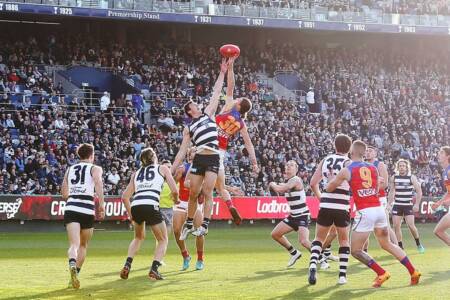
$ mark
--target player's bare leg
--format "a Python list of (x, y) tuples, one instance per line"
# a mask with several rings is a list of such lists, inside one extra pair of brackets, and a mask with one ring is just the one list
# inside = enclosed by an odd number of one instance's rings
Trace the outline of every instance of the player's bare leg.
[(336, 227), (332, 225), (327, 236), (325, 241), (323, 243), (322, 257), (321, 268), (324, 269), (329, 268), (329, 266), (327, 262), (329, 260), (335, 261), (339, 261), (339, 258), (331, 254), (331, 245), (337, 236)]
[(398, 242), (397, 244), (401, 247), (399, 248), (403, 248), (402, 239), (402, 232), (401, 227), (403, 219), (403, 217), (401, 216), (393, 216), (392, 219), (393, 221), (393, 225), (395, 233)]
[(293, 246), (285, 236), (285, 234), (286, 234), (293, 231), (293, 228), (283, 222), (279, 222), (276, 226), (271, 233), (271, 237), (288, 251), (291, 257), (290, 258), (288, 262), (287, 267), (292, 267), (301, 256), (302, 255), (300, 251)]
[(202, 190), (202, 185), (204, 180), (204, 176), (196, 175), (191, 173), (190, 182), (190, 189), (188, 206), (187, 217), (186, 221), (183, 226), (182, 232), (179, 240), (186, 240), (189, 234), (195, 231), (193, 222), (195, 214), (196, 213), (198, 204), (197, 201), (199, 195)]
[(225, 188), (225, 173), (224, 169), (220, 169), (217, 178), (215, 187), (223, 201), (225, 202), (229, 210), (231, 215), (232, 215), (233, 221), (236, 225), (241, 225), (239, 224), (243, 221), (239, 213), (232, 203), (231, 195), (230, 194)]
[(311, 241), (309, 240), (310, 230), (306, 227), (299, 226), (298, 233), (299, 242), (302, 246), (310, 252), (311, 250)]
[(404, 265), (407, 269), (411, 277), (410, 285), (414, 285), (418, 284), (421, 274), (421, 273), (416, 270), (409, 260), (404, 250), (399, 247), (399, 246), (394, 244), (390, 241), (387, 227), (382, 228), (375, 228), (374, 233), (382, 249), (388, 252), (392, 255)]
[(339, 249), (339, 269), (338, 282), (339, 284), (343, 284), (347, 283), (347, 270), (350, 253), (349, 230), (349, 226), (345, 227), (336, 227), (337, 237), (338, 235)]
[[(202, 224), (197, 229), (193, 234), (199, 236), (206, 235), (208, 232), (208, 228), (210, 221), (212, 213), (213, 205), (213, 192), (214, 188), (217, 178), (217, 173), (211, 172), (212, 171), (207, 171), (204, 178), (203, 182), (202, 191), (205, 200), (204, 203), (204, 216)], [(191, 216), (194, 217), (195, 215), (195, 210)], [(190, 215), (190, 212), (188, 212), (188, 219)]]
[(191, 258), (188, 251), (186, 247), (185, 241), (180, 239), (181, 234), (183, 225), (186, 220), (187, 216), (187, 212), (184, 211), (174, 210), (173, 219), (173, 232), (175, 239), (176, 242), (180, 250), (181, 254), (183, 258), (183, 263), (182, 270), (185, 270), (189, 268), (189, 265)]
[(158, 269), (165, 255), (167, 249), (168, 241), (167, 230), (165, 222), (161, 222), (161, 223), (151, 226), (152, 232), (156, 240), (156, 246), (154, 254), (154, 259), (151, 267), (149, 272), (149, 276), (151, 280), (159, 280), (164, 279), (159, 272)]
[[(390, 240), (393, 244), (398, 245), (398, 242), (396, 234), (391, 226), (389, 218), (389, 212), (386, 210), (385, 209), (386, 214), (386, 218), (388, 227), (389, 235)], [(365, 252), (368, 252), (370, 237), (371, 236), (369, 236), (363, 248)]]
[(398, 245), (398, 240), (396, 235), (390, 223), (389, 211), (386, 208), (385, 210), (387, 223), (388, 227), (389, 235), (391, 242), (397, 245)]
[(123, 268), (122, 269), (120, 273), (120, 277), (123, 279), (127, 279), (128, 278), (131, 267), (134, 257), (138, 252), (145, 238), (146, 233), (145, 232), (145, 222), (141, 223), (140, 225), (134, 222), (133, 221), (134, 233), (134, 238), (130, 243), (129, 247), (128, 248), (127, 258)]
[(351, 245), (351, 255), (377, 273), (377, 276), (372, 286), (375, 287), (381, 287), (382, 284), (390, 278), (390, 274), (381, 267), (377, 263), (368, 253), (364, 251), (364, 245), (369, 237), (371, 232), (355, 232), (355, 230), (352, 234)]
[(317, 264), (321, 255), (323, 242), (326, 238), (330, 229), (330, 226), (323, 226), (316, 223), (316, 232), (314, 240), (311, 244), (311, 255), (310, 260), (308, 282), (312, 285), (316, 284), (317, 278), (316, 280)]
[(93, 228), (88, 228), (90, 229), (82, 229), (80, 235), (80, 245), (78, 249), (77, 260), (76, 264), (77, 268), (77, 272), (79, 275), (82, 266), (85, 260), (87, 252), (87, 247), (89, 242), (92, 237), (93, 233)]
[[(204, 268), (204, 250), (205, 236), (197, 236), (196, 239), (197, 260), (196, 265), (196, 270), (203, 270)], [(202, 210), (198, 209), (195, 215), (194, 220), (194, 226), (196, 227), (200, 227), (203, 221), (203, 215)]]
[(77, 263), (78, 251), (80, 244), (80, 224), (72, 222), (66, 225), (66, 229), (68, 237), (69, 244), (68, 255), (69, 260), (70, 282), (72, 287), (76, 289), (80, 288), (80, 283), (78, 278), (77, 267)]
[(405, 221), (409, 229), (415, 240), (417, 248), (420, 253), (424, 253), (425, 252), (425, 248), (423, 246), (420, 241), (419, 233), (417, 228), (415, 225), (415, 219), (414, 215), (407, 215), (409, 216), (405, 216)]
[(440, 239), (448, 246), (450, 246), (450, 234), (449, 236), (446, 232), (450, 227), (450, 213), (447, 213), (439, 222), (436, 226), (434, 230), (434, 234)]

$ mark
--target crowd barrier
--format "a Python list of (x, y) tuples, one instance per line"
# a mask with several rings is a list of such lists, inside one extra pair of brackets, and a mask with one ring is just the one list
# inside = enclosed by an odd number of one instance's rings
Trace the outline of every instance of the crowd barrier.
[[(61, 196), (0, 195), (0, 220), (62, 220), (64, 215), (64, 209), (66, 202)], [(283, 219), (289, 214), (289, 207), (284, 197), (238, 197), (233, 200), (242, 217), (247, 220), (270, 219)], [(119, 196), (114, 196), (105, 198), (105, 221), (122, 221), (128, 219), (125, 208)], [(424, 197), (421, 202), (419, 212), (415, 215), (421, 219), (436, 220), (435, 212), (430, 207), (438, 198)], [(219, 220), (229, 220), (231, 217), (225, 204), (220, 198), (215, 198), (214, 203), (212, 219)], [(312, 219), (316, 218), (318, 213), (319, 203), (317, 198), (309, 196), (307, 199), (307, 204), (310, 210)], [(352, 203), (352, 215), (354, 214)]]

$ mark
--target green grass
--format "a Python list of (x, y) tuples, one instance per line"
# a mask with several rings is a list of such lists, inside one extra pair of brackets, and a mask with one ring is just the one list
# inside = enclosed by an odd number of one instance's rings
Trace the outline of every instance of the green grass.
[[(80, 290), (67, 289), (68, 278), (66, 252), (67, 243), (65, 233), (0, 233), (0, 299), (178, 299), (373, 299), (449, 299), (450, 283), (450, 251), (432, 233), (433, 224), (419, 226), (427, 252), (422, 255), (418, 254), (411, 236), (404, 230), (405, 242), (410, 259), (423, 273), (421, 285), (409, 287), (409, 276), (404, 267), (377, 247), (372, 240), (370, 252), (393, 276), (381, 289), (370, 288), (375, 273), (351, 258), (349, 270), (349, 283), (344, 286), (336, 285), (338, 264), (331, 262), (331, 269), (319, 272), (318, 285), (312, 286), (307, 285), (307, 262), (310, 256), (305, 253), (292, 270), (285, 268), (288, 258), (287, 252), (270, 239), (271, 227), (212, 229), (207, 237), (206, 254), (206, 268), (202, 271), (193, 271), (194, 260), (190, 271), (180, 272), (181, 257), (172, 238), (165, 261), (167, 265), (161, 269), (167, 280), (150, 282), (147, 277), (148, 267), (151, 262), (154, 243), (151, 235), (135, 259), (129, 280), (121, 280), (118, 274), (123, 264), (133, 232), (113, 232), (103, 231), (95, 232), (80, 278), (82, 286)], [(194, 249), (191, 237), (189, 244), (192, 254)], [(290, 235), (291, 241), (295, 241), (295, 235)]]

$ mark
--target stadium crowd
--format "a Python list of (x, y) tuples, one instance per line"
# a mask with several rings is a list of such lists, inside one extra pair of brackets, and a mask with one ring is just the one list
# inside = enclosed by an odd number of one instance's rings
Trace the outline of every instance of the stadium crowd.
[[(0, 151), (0, 194), (57, 194), (66, 168), (76, 162), (75, 151), (76, 145), (82, 142), (91, 142), (95, 145), (97, 163), (104, 168), (105, 194), (120, 195), (133, 171), (139, 166), (138, 155), (144, 147), (153, 146), (161, 158), (174, 158), (181, 140), (184, 118), (178, 109), (189, 97), (203, 102), (210, 92), (216, 76), (218, 63), (217, 50), (213, 47), (183, 47), (160, 46), (148, 49), (145, 45), (123, 48), (117, 45), (108, 49), (90, 46), (88, 42), (78, 44), (64, 55), (64, 50), (72, 46), (71, 42), (57, 43), (53, 37), (39, 44), (33, 39), (6, 45), (0, 53), (0, 125), (1, 136)], [(450, 87), (448, 65), (439, 63), (446, 53), (437, 50), (430, 56), (418, 51), (386, 54), (382, 51), (366, 49), (312, 49), (279, 44), (268, 45), (255, 56), (251, 50), (240, 58), (236, 67), (236, 97), (248, 96), (254, 105), (247, 121), (262, 171), (256, 176), (252, 176), (247, 155), (241, 140), (234, 140), (227, 155), (227, 171), (229, 183), (240, 187), (249, 195), (268, 195), (268, 182), (282, 180), (285, 161), (295, 159), (300, 164), (300, 174), (306, 184), (322, 156), (333, 151), (332, 140), (336, 132), (343, 132), (377, 145), (380, 150), (380, 156), (392, 170), (396, 159), (403, 157), (410, 159), (427, 196), (442, 194), (439, 168), (435, 158), (438, 147), (448, 143), (449, 124), (448, 119)], [(39, 71), (38, 63), (50, 64), (81, 60), (111, 67), (115, 72), (138, 77), (154, 93), (164, 92), (166, 98), (156, 96), (151, 103), (152, 122), (147, 124), (136, 114), (131, 101), (123, 98), (112, 99), (105, 112), (89, 110), (81, 98), (65, 103), (62, 89), (54, 86), (50, 76)], [(269, 87), (255, 82), (255, 73), (264, 71), (270, 73), (278, 69), (295, 70), (314, 93), (314, 101), (320, 104), (323, 111), (319, 114), (309, 113), (304, 103), (273, 95)], [(22, 104), (13, 104), (10, 98), (15, 92), (14, 84), (28, 85), (33, 93), (48, 94), (39, 106), (28, 105), (25, 96)], [(167, 106), (168, 98), (174, 98), (173, 108)]]
[(213, 0), (216, 4), (239, 5), (253, 5), (261, 7), (269, 7), (292, 8), (302, 9), (325, 8), (331, 11), (343, 12), (348, 11), (355, 12), (359, 12), (366, 8), (381, 10), (385, 13), (410, 14), (413, 15), (448, 15), (449, 13), (450, 2), (446, 0)]

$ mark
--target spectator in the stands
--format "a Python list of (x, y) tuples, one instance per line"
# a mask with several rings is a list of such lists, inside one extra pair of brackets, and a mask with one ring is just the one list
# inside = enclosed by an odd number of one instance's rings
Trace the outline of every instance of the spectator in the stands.
[(2, 123), (3, 127), (10, 128), (14, 128), (16, 127), (13, 120), (12, 121), (11, 114), (8, 113), (6, 116), (6, 120), (4, 120), (4, 124), (3, 125)]
[(114, 166), (111, 170), (111, 171), (107, 177), (107, 182), (111, 184), (116, 185), (119, 183), (120, 179), (120, 177), (118, 173), (117, 174), (117, 170)]
[(176, 128), (174, 120), (167, 114), (166, 115), (160, 114), (158, 119), (157, 121), (160, 127), (159, 127), (164, 133), (168, 133), (169, 132)]
[(103, 95), (100, 100), (100, 110), (103, 112), (105, 112), (110, 104), (110, 98), (108, 92), (105, 91)]

